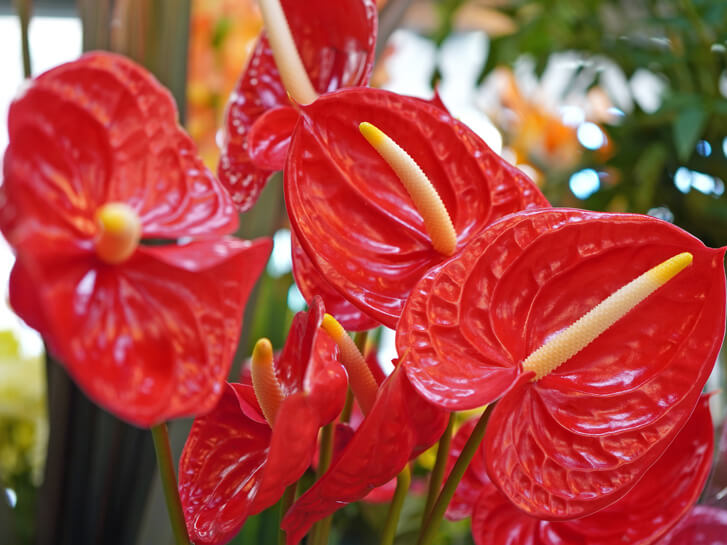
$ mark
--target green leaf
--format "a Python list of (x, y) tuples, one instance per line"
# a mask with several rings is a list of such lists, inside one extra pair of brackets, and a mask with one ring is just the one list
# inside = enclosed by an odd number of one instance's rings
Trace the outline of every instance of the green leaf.
[(707, 120), (707, 113), (700, 104), (692, 104), (679, 112), (674, 123), (674, 142), (676, 147), (678, 158), (682, 161), (686, 161), (693, 152), (697, 142), (703, 131)]

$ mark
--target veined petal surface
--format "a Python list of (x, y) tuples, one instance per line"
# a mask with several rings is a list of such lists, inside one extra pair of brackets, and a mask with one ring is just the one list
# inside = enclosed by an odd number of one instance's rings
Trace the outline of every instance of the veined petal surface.
[[(253, 206), (270, 174), (276, 170), (281, 170), (292, 130), (291, 118), (298, 115), (288, 97), (279, 75), (266, 34), (263, 32), (230, 99), (225, 118), (222, 151), (218, 173), (241, 212)], [(368, 83), (373, 64), (377, 25), (377, 11), (375, 0), (310, 0), (303, 2), (292, 0), (280, 0), (302, 60), (314, 87), (320, 94), (347, 86), (364, 86)], [(275, 109), (274, 115), (265, 113)]]
[(301, 117), (294, 133), (285, 170), (286, 203), (292, 226), (303, 248), (318, 270), (334, 288), (371, 317), (390, 328), (395, 327), (407, 296), (418, 280), (432, 267), (446, 259), (433, 248), (422, 218), (397, 175), (359, 132), (360, 122), (369, 122), (381, 129), (409, 153), (434, 185), (451, 217), (457, 234), (457, 250), (461, 249), (486, 226), (503, 216), (526, 208), (549, 206), (534, 184), (522, 172), (506, 163), (469, 129), (433, 103), (380, 90), (358, 88), (330, 93), (301, 109)]

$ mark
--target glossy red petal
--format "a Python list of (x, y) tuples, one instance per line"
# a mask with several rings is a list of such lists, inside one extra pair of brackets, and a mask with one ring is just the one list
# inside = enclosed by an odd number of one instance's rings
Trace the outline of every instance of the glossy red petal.
[(697, 505), (669, 535), (659, 542), (659, 545), (727, 545), (727, 511), (704, 505)]
[(662, 457), (650, 468), (631, 491), (619, 501), (594, 515), (575, 520), (551, 524), (551, 529), (564, 539), (573, 534), (581, 535), (586, 545), (619, 545), (626, 543), (633, 545), (650, 545), (663, 536), (683, 518), (699, 498), (711, 469), (714, 445), (712, 421), (708, 405), (709, 397), (703, 395), (692, 416)]
[(92, 238), (95, 229), (94, 214), (98, 206), (111, 201), (125, 202), (141, 216), (144, 237), (173, 239), (185, 236), (217, 236), (234, 231), (237, 225), (237, 215), (228, 194), (199, 159), (194, 144), (178, 124), (176, 108), (170, 94), (145, 70), (123, 57), (106, 53), (92, 53), (40, 75), (10, 107), (8, 126), (10, 141), (4, 160), (4, 189), (25, 220), (39, 217), (47, 225), (66, 229), (78, 238)]
[[(195, 243), (180, 247), (167, 246), (140, 249), (131, 259), (119, 266), (105, 265), (92, 254), (70, 257), (57, 254), (39, 253), (44, 239), (39, 235), (19, 252), (19, 259), (25, 264), (46, 320), (45, 334), (50, 346), (82, 389), (94, 400), (118, 416), (138, 426), (150, 426), (175, 417), (205, 413), (214, 407), (229, 369), (241, 327), (242, 312), (248, 295), (264, 266), (271, 248), (270, 240), (251, 242), (229, 239)], [(209, 260), (203, 270), (195, 260), (206, 253)]]
[(604, 214), (567, 210), (553, 210), (523, 214), (524, 219), (501, 233), (497, 241), (486, 248), (478, 262), (495, 275), (490, 285), (474, 275), (468, 279), (465, 293), (477, 293), (476, 305), (493, 311), (485, 326), (463, 318), (463, 330), (481, 328), (494, 336), (515, 365), (553, 334), (570, 324), (610, 294), (655, 265), (680, 252), (691, 251), (695, 262), (639, 305), (562, 366), (538, 382), (525, 384), (505, 394), (492, 414), (486, 437), (489, 476), (514, 503), (535, 516), (553, 519), (574, 518), (594, 512), (621, 498), (659, 457), (690, 416), (715, 360), (724, 331), (724, 289), (723, 250), (710, 250), (692, 236), (670, 224), (645, 216)]
[[(487, 475), (483, 449), (479, 448), (476, 452), (456, 489), (455, 493), (447, 508), (445, 515), (448, 520), (457, 521), (471, 516), (477, 500), (485, 487), (493, 488)], [(446, 467), (446, 476), (450, 473), (459, 456), (466, 442), (469, 438), (479, 418), (473, 418), (464, 423), (452, 439)]]
[[(509, 543), (520, 545), (617, 545), (625, 543), (632, 545), (652, 545), (661, 539), (690, 510), (700, 494), (710, 470), (713, 444), (713, 431), (707, 396), (703, 396), (694, 413), (662, 458), (650, 468), (632, 490), (619, 501), (594, 515), (566, 522), (549, 522), (530, 517), (518, 509), (490, 484), (483, 486), (481, 495), (476, 504), (472, 525), (474, 540), (477, 545), (488, 543)], [(493, 529), (500, 531), (498, 541), (492, 541)]]
[[(450, 410), (461, 410), (477, 408), (498, 399), (514, 382), (518, 374), (517, 365), (510, 360), (490, 326), (487, 306), (483, 308), (478, 292), (494, 289), (498, 275), (502, 274), (502, 263), (480, 259), (481, 253), (505, 231), (524, 219), (519, 215), (511, 215), (487, 229), (474, 239), (460, 255), (430, 270), (414, 287), (402, 313), (396, 332), (397, 353), (402, 354), (402, 362), (412, 383), (425, 398)], [(477, 290), (471, 297), (467, 292), (467, 288)]]
[[(225, 119), (225, 131), (218, 173), (240, 210), (244, 211), (253, 206), (271, 172), (279, 167), (275, 161), (260, 161), (260, 157), (284, 155), (293, 128), (276, 116), (266, 120), (259, 120), (266, 111), (291, 105), (279, 76), (267, 39), (263, 33), (253, 52), (229, 102)], [(376, 38), (377, 12), (374, 0), (341, 0), (333, 3), (326, 0), (313, 0), (305, 2), (282, 0), (282, 6), (304, 65), (316, 90), (321, 93), (331, 91), (344, 86), (362, 86), (368, 83), (373, 63)], [(256, 131), (267, 136), (262, 140), (253, 136), (254, 152), (248, 148), (249, 133), (254, 124)], [(264, 126), (257, 121), (273, 121), (273, 126)]]
[(253, 165), (261, 170), (270, 171), (283, 170), (291, 135), (298, 119), (298, 113), (295, 108), (288, 106), (281, 106), (267, 111), (254, 122), (248, 134), (247, 147)]
[(347, 374), (337, 358), (338, 350), (334, 341), (320, 328), (325, 312), (325, 308), (320, 298), (313, 298), (309, 311), (297, 313), (293, 320), (285, 345), (276, 361), (275, 371), (284, 394), (288, 396), (297, 393), (305, 393), (316, 413), (315, 422), (317, 428), (328, 423), (337, 417), (344, 405), (348, 386)]
[(322, 273), (318, 270), (300, 245), (295, 234), (291, 232), (292, 260), (293, 274), (297, 285), (306, 301), (310, 302), (315, 295), (319, 296), (323, 301), (328, 312), (348, 331), (363, 331), (378, 327), (379, 323), (368, 316), (342, 296), (325, 278)]
[(328, 471), (291, 507), (283, 521), (282, 527), (287, 533), (289, 545), (298, 543), (314, 522), (334, 512), (348, 503), (361, 499), (373, 489), (386, 483), (400, 472), (408, 461), (436, 442), (446, 427), (448, 416), (417, 395), (401, 370), (395, 370), (382, 386), (372, 409)]
[(245, 417), (241, 411), (234, 393), (234, 385), (227, 385), (215, 409), (207, 415), (196, 419), (185, 444), (179, 464), (179, 490), (188, 530), (193, 541), (199, 545), (218, 545), (226, 543), (239, 531), (249, 513), (251, 504), (259, 487), (258, 475), (265, 463), (272, 434), (269, 425), (257, 423)]
[(471, 525), (473, 538), (476, 545), (488, 545), (492, 544), (505, 545), (544, 545), (539, 536), (541, 522), (537, 519), (525, 515), (517, 509), (493, 487), (488, 487), (483, 490), (475, 505)]
[(421, 100), (372, 89), (349, 89), (325, 95), (304, 109), (291, 143), (285, 174), (286, 203), (292, 226), (302, 246), (317, 268), (338, 291), (370, 316), (394, 329), (409, 292), (426, 271), (445, 259), (433, 249), (422, 219), (397, 176), (359, 132), (359, 124), (364, 121), (373, 123), (400, 144), (419, 164), (435, 186), (451, 216), (457, 233), (459, 250), (489, 224), (506, 214), (535, 206), (547, 206), (545, 199), (526, 176), (503, 160), (469, 129), (434, 105)]

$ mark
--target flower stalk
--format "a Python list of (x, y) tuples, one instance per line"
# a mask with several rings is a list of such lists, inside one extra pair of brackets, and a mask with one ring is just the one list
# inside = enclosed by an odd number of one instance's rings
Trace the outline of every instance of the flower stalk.
[(381, 545), (393, 545), (402, 508), (411, 483), (411, 471), (408, 465), (397, 475), (397, 485), (395, 491), (394, 496), (390, 505), (381, 540)]
[(454, 413), (451, 413), (448, 424), (438, 444), (437, 453), (434, 466), (430, 477), (427, 498), (423, 515), (426, 519), (429, 517), (440, 490), (443, 480), (454, 428)]
[(455, 492), (458, 485), (481, 443), (484, 437), (487, 425), (495, 403), (491, 403), (485, 410), (475, 426), (469, 438), (465, 444), (436, 501), (431, 511), (423, 522), (418, 540), (416, 545), (430, 545), (434, 538), (449, 504)]
[(176, 545), (191, 545), (187, 531), (185, 520), (178, 491), (177, 480), (169, 440), (167, 425), (163, 423), (151, 428), (152, 436), (163, 489), (172, 530), (175, 538)]

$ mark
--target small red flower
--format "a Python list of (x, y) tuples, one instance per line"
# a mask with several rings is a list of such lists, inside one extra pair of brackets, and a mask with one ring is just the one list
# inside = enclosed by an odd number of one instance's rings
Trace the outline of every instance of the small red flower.
[[(220, 179), (230, 192), (233, 200), (242, 212), (253, 206), (271, 173), (282, 169), (291, 135), (299, 115), (289, 100), (275, 64), (267, 37), (263, 32), (232, 95), (227, 109), (222, 153), (218, 170)], [(280, 0), (302, 60), (315, 90), (324, 93), (348, 86), (364, 86), (368, 83), (373, 65), (377, 24), (377, 11), (375, 0), (309, 0), (305, 2), (290, 0)]]
[[(708, 406), (708, 396), (703, 396), (692, 416), (662, 457), (648, 470), (634, 487), (619, 501), (595, 514), (583, 518), (562, 522), (548, 522), (531, 517), (519, 510), (490, 484), (484, 484), (480, 489), (481, 494), (475, 502), (472, 520), (472, 531), (476, 545), (506, 543), (512, 545), (620, 545), (624, 543), (631, 545), (651, 545), (658, 541), (688, 513), (701, 493), (710, 471), (713, 449), (713, 428)], [(468, 488), (471, 480), (462, 482)], [(473, 491), (461, 494), (471, 497)], [(687, 531), (683, 522), (679, 527)], [(683, 541), (692, 545), (697, 541)]]
[(323, 96), (310, 105), (301, 107), (301, 116), (293, 136), (285, 169), (285, 191), (288, 213), (298, 241), (319, 272), (338, 292), (370, 317), (393, 329), (410, 290), (430, 268), (441, 263), (446, 258), (434, 249), (421, 215), (398, 176), (361, 134), (358, 126), (363, 122), (372, 123), (403, 147), (422, 169), (438, 192), (453, 222), (459, 250), (489, 224), (507, 214), (531, 207), (545, 207), (549, 204), (526, 176), (500, 158), (474, 133), (443, 110), (439, 101), (430, 102), (373, 89), (347, 89)]
[(287, 533), (287, 544), (293, 545), (299, 542), (315, 522), (331, 514), (346, 504), (361, 499), (377, 487), (384, 485), (398, 474), (409, 461), (423, 452), (438, 440), (447, 425), (448, 415), (421, 398), (411, 386), (402, 369), (397, 367), (381, 386), (372, 408), (328, 470), (312, 487), (295, 502), (283, 520), (282, 527)]
[[(552, 519), (576, 518), (599, 510), (620, 498), (661, 455), (689, 417), (716, 358), (724, 331), (725, 293), (722, 250), (709, 249), (691, 235), (667, 223), (645, 216), (605, 214), (574, 210), (552, 209), (513, 214), (481, 233), (456, 257), (429, 271), (413, 291), (397, 328), (397, 347), (411, 382), (424, 397), (450, 410), (470, 409), (494, 401), (506, 392), (491, 415), (485, 438), (489, 478), (520, 508), (537, 517)], [(693, 253), (693, 263), (550, 373), (535, 381), (523, 380), (508, 390), (523, 373), (523, 361), (555, 334), (571, 325), (611, 294), (666, 259), (685, 251)]]
[(337, 417), (344, 404), (347, 387), (346, 374), (336, 357), (336, 345), (320, 327), (324, 312), (320, 299), (315, 299), (310, 311), (298, 313), (294, 319), (285, 347), (274, 364), (274, 371), (284, 395), (272, 427), (266, 422), (249, 380), (241, 384), (229, 384), (219, 404), (210, 414), (196, 419), (186, 443), (179, 463), (179, 490), (190, 535), (195, 543), (209, 545), (227, 543), (243, 525), (247, 517), (256, 514), (276, 503), (287, 486), (297, 481), (310, 465), (314, 455), (319, 428)]
[[(43, 335), (50, 348), (90, 398), (135, 425), (150, 426), (174, 417), (203, 413), (216, 405), (237, 344), (245, 301), (265, 263), (272, 245), (267, 239), (251, 243), (222, 236), (236, 230), (237, 215), (227, 193), (198, 159), (193, 143), (177, 124), (177, 112), (171, 95), (143, 69), (120, 56), (95, 52), (36, 77), (10, 108), (8, 123), (10, 143), (4, 156), (0, 227), (18, 256), (9, 284), (12, 307)], [(146, 239), (160, 239), (172, 244), (147, 246)], [(185, 244), (173, 244), (181, 237), (196, 239)]]

